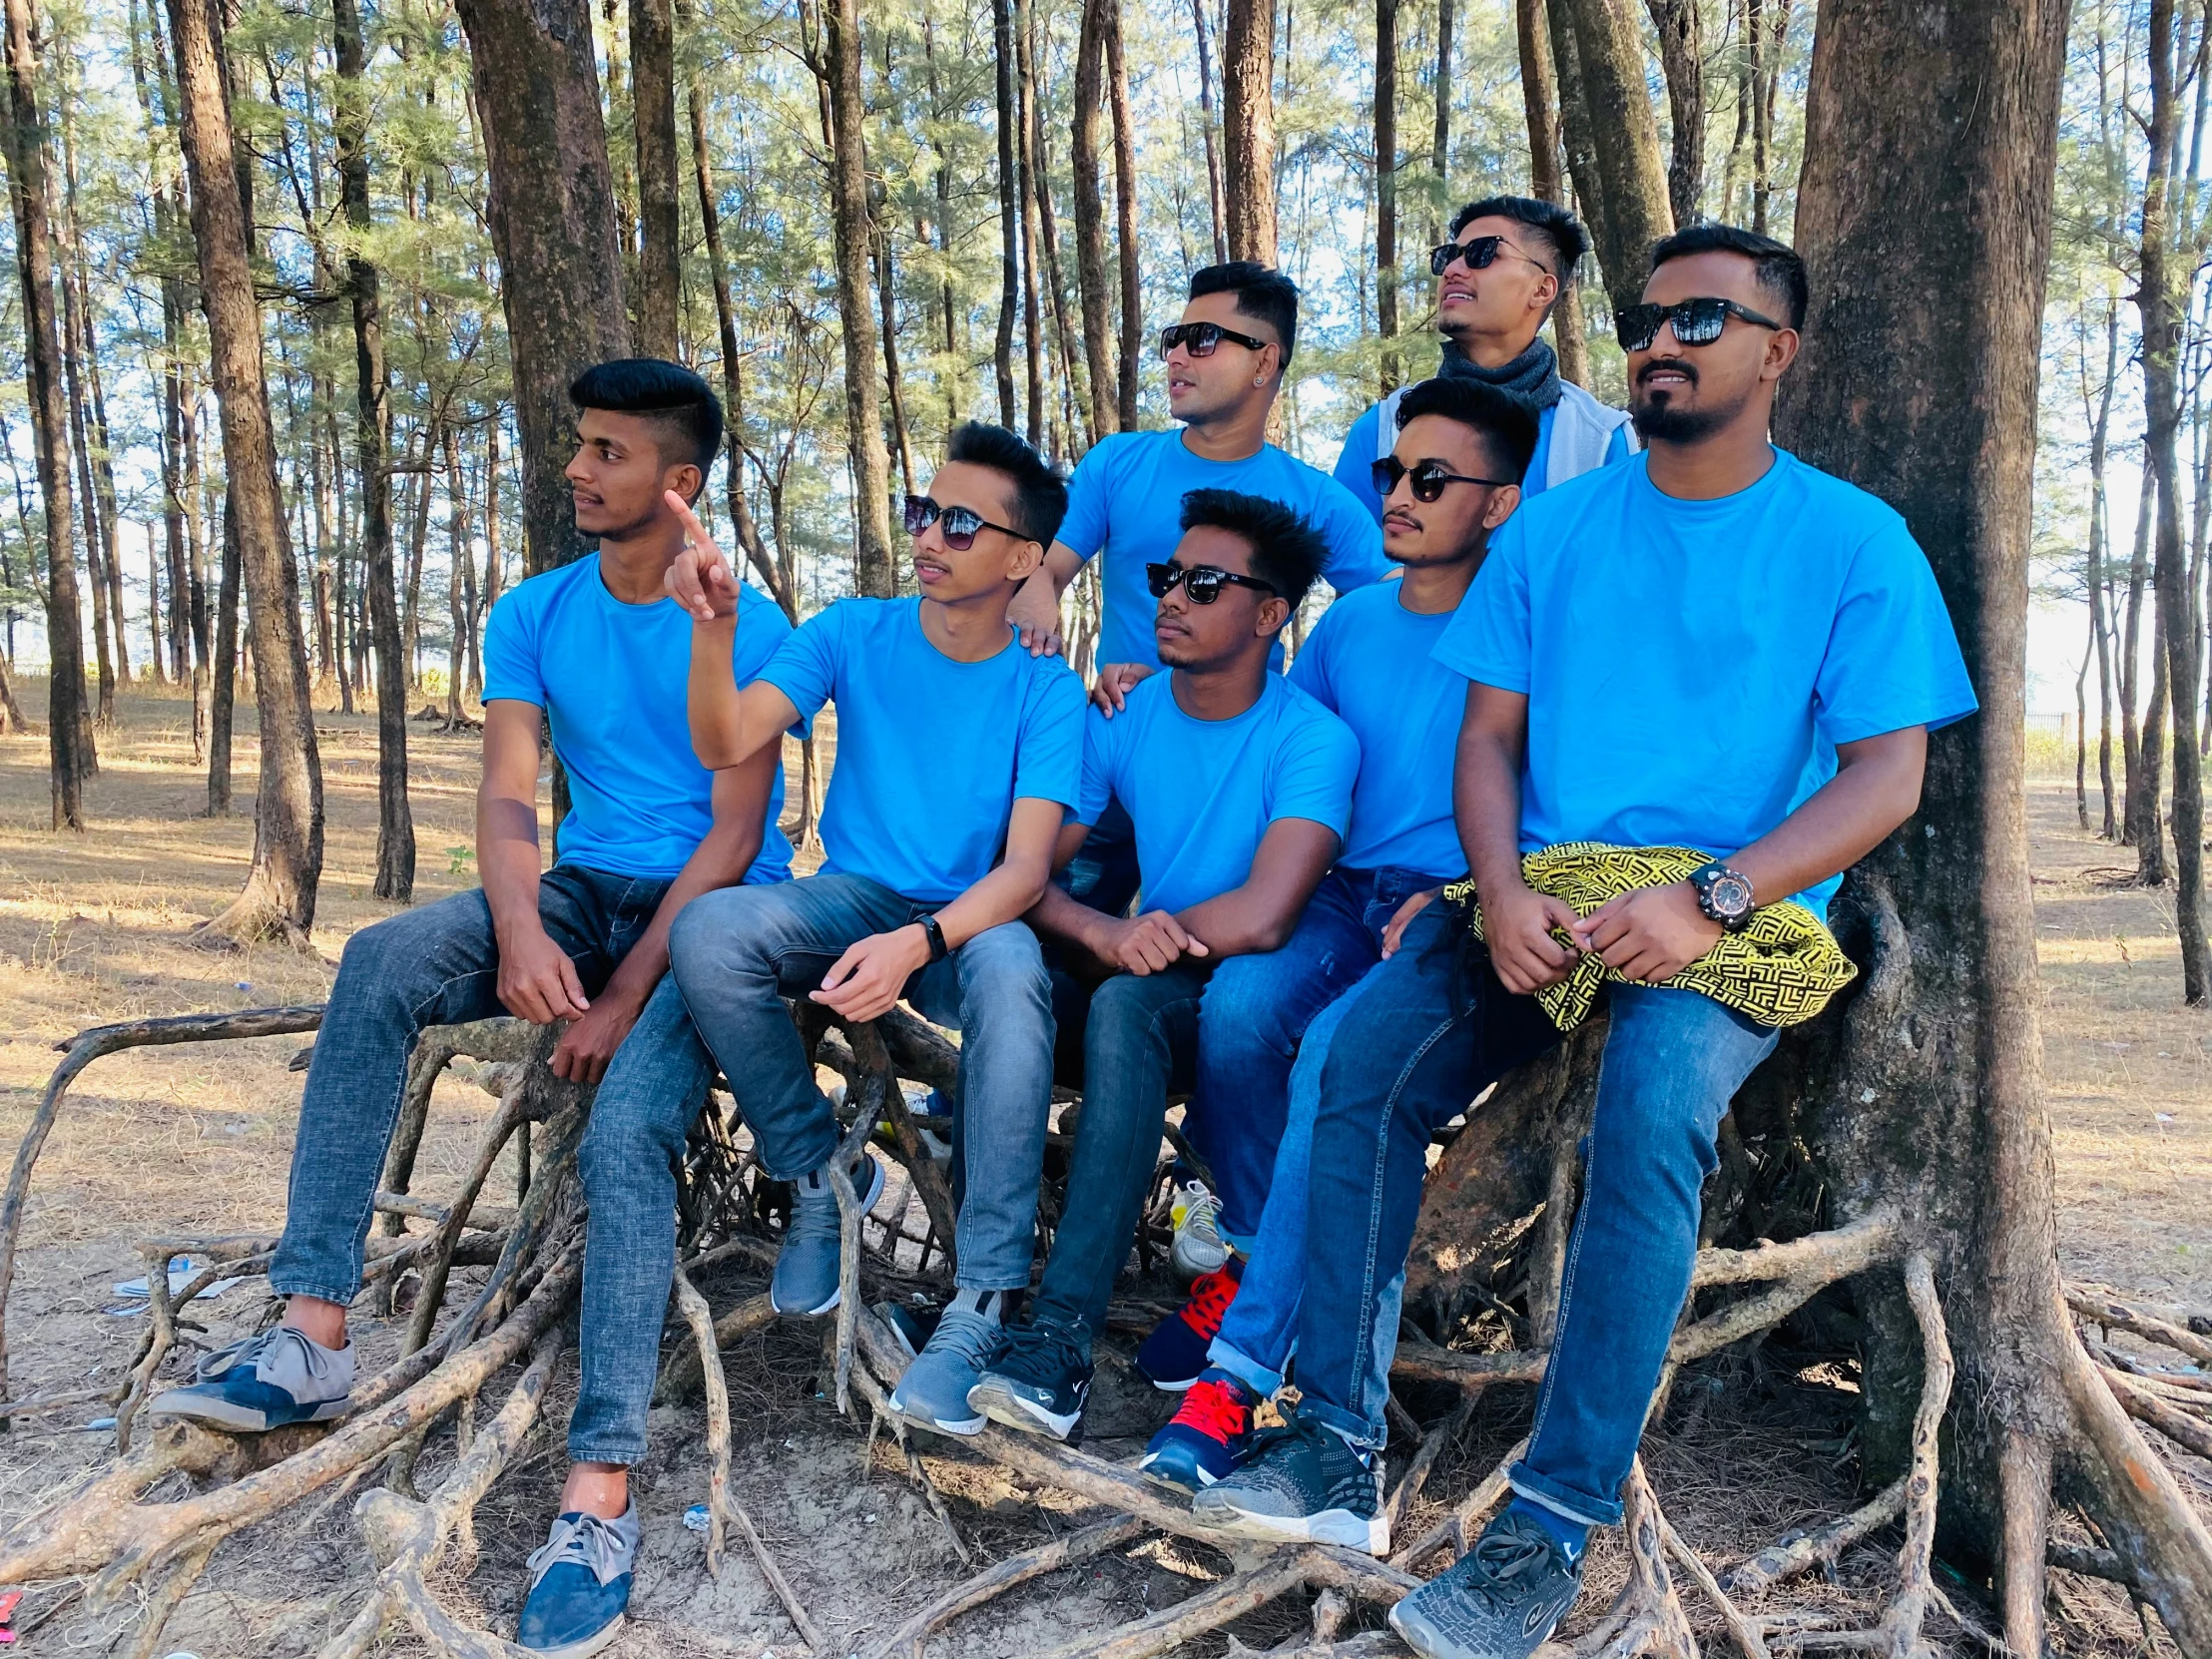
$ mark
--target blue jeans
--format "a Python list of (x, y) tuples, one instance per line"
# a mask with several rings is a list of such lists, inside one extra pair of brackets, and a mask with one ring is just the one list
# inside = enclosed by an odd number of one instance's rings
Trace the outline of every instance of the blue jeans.
[[(1206, 990), (1201, 1012), (1196, 1090), (1185, 1114), (1185, 1133), (1211, 1173), (1222, 1205), (1219, 1229), (1235, 1247), (1251, 1250), (1273, 1190), (1291, 1100), (1293, 1064), (1311, 1022), (1381, 960), (1382, 931), (1404, 898), (1441, 880), (1411, 869), (1355, 870), (1338, 867), (1324, 875), (1287, 943), (1275, 950), (1222, 960)], [(1303, 1196), (1304, 1167), (1296, 1173)]]
[[(1570, 1242), (1555, 1345), (1540, 1393), (1529, 1454), (1509, 1471), (1515, 1490), (1585, 1524), (1611, 1524), (1694, 1264), (1702, 1182), (1716, 1166), (1715, 1133), (1738, 1087), (1773, 1047), (1779, 1034), (1693, 991), (1616, 984), (1586, 1159), (1585, 1198)], [(1388, 1282), (1402, 1273), (1421, 1197), (1429, 1139), (1489, 1082), (1557, 1040), (1532, 999), (1507, 994), (1479, 955), (1461, 960), (1441, 928), (1419, 948), (1394, 955), (1344, 1012), (1325, 1059), (1311, 1162), (1306, 1292), (1300, 1319), (1298, 1381), (1309, 1411), (1368, 1444), (1382, 1444), (1387, 1381), (1372, 1363), (1395, 1333), (1380, 1327)], [(1581, 1275), (1585, 1252), (1598, 1271)]]
[[(810, 993), (845, 948), (860, 938), (906, 925), (933, 908), (856, 874), (827, 874), (769, 886), (728, 888), (702, 895), (680, 914), (671, 935), (672, 968), (701, 1036), (720, 1062), (771, 1177), (793, 1180), (827, 1163), (841, 1137), (832, 1108), (816, 1083), (802, 1040), (782, 998)], [(961, 1198), (956, 1226), (957, 1284), (964, 1289), (999, 1290), (1026, 1288), (1034, 1245), (1034, 1220), (1051, 1093), (1054, 1034), (1050, 984), (1037, 939), (1017, 920), (988, 929), (910, 977), (903, 995), (923, 1016), (962, 1032), (960, 1088), (954, 1104)]]
[[(310, 1064), (292, 1167), (286, 1227), (270, 1275), (273, 1291), (348, 1304), (357, 1295), (375, 1188), (395, 1124), (410, 1050), (422, 1027), (497, 1016), (497, 949), (488, 904), (478, 890), (392, 915), (349, 939)], [(574, 1458), (629, 1463), (640, 1458), (674, 1259), (676, 1169), (713, 1071), (672, 977), (664, 976), (600, 1083), (579, 1161), (590, 1207), (581, 1316), (582, 1385), (569, 1432)], [(574, 962), (587, 995), (596, 996), (650, 921), (670, 882), (562, 864), (540, 879), (540, 916), (551, 938)]]

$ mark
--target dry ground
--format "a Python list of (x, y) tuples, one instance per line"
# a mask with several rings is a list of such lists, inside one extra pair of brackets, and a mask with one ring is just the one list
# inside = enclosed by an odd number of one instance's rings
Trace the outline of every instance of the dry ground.
[[(186, 944), (185, 930), (233, 895), (252, 847), (253, 714), (243, 710), (237, 757), (241, 816), (208, 820), (184, 702), (142, 689), (122, 700), (122, 730), (103, 736), (103, 774), (87, 791), (94, 830), (82, 837), (49, 833), (44, 737), (0, 739), (0, 1148), (14, 1145), (55, 1058), (53, 1044), (81, 1027), (128, 1017), (322, 999), (345, 936), (391, 909), (372, 897), (375, 744), (370, 718), (319, 716), (329, 829), (315, 938), (321, 958), (273, 947), (213, 954)], [(2212, 1306), (2212, 1017), (2182, 1010), (2169, 899), (2123, 882), (2133, 856), (2078, 831), (2068, 782), (2036, 783), (2029, 807), (2047, 992), (2044, 1043), (2067, 1270), (2180, 1313)], [(267, 1231), (279, 1225), (299, 1081), (284, 1068), (299, 1038), (131, 1052), (99, 1062), (80, 1083), (38, 1169), (10, 1322), (15, 1396), (106, 1382), (128, 1362), (140, 1322), (114, 1314), (112, 1283), (140, 1272), (130, 1241), (151, 1232)], [(776, 1331), (729, 1356), (738, 1416), (738, 1487), (839, 1652), (866, 1645), (961, 1572), (884, 1440), (863, 1475), (861, 1436), (819, 1398), (812, 1334)], [(1832, 1375), (1784, 1365), (1689, 1377), (1646, 1452), (1661, 1499), (1712, 1561), (1737, 1559), (1788, 1526), (1850, 1501), (1853, 1450)], [(622, 1656), (799, 1653), (797, 1638), (743, 1553), (713, 1584), (680, 1514), (705, 1491), (695, 1414), (662, 1411), (641, 1498), (647, 1541), (632, 1630), (613, 1651)], [(214, 1656), (309, 1652), (358, 1599), (366, 1568), (343, 1505), (280, 1519), (233, 1542), (173, 1622), (165, 1647)], [(979, 1658), (1029, 1653), (1187, 1596), (1224, 1567), (1204, 1550), (1168, 1540), (1044, 1579), (959, 1625), (930, 1651)], [(484, 1507), (479, 1562), (444, 1591), (511, 1631), (523, 1555), (538, 1542), (560, 1471), (570, 1373), (526, 1454)], [(410, 726), (420, 901), (469, 886), (474, 739)], [(969, 1547), (992, 1559), (1033, 1545), (1078, 1517), (1067, 1500), (926, 1446)], [(80, 1412), (19, 1429), (0, 1444), (0, 1525), (104, 1454)], [(491, 1100), (462, 1080), (441, 1084), (416, 1183), (427, 1197), (451, 1190)], [(1487, 1401), (1429, 1483), (1430, 1500), (1456, 1497), (1525, 1426), (1523, 1389)], [(1108, 1365), (1094, 1412), (1092, 1450), (1128, 1456), (1170, 1406)], [(2071, 1580), (2069, 1647), (2118, 1654), (2139, 1639), (2122, 1603)], [(1838, 1606), (1878, 1607), (1888, 1539), (1815, 1592)], [(65, 1608), (28, 1650), (99, 1651), (113, 1626), (75, 1625)], [(208, 1305), (213, 1342), (249, 1329), (258, 1304), (250, 1286)], [(1289, 1635), (1300, 1614), (1275, 1608), (1233, 1628), (1255, 1646)], [(755, 1286), (736, 1275), (705, 1286), (719, 1310)], [(1619, 1578), (1610, 1542), (1593, 1553), (1595, 1585)], [(23, 702), (42, 709), (44, 685), (27, 684)], [(2212, 1470), (2191, 1475), (2212, 1496)]]

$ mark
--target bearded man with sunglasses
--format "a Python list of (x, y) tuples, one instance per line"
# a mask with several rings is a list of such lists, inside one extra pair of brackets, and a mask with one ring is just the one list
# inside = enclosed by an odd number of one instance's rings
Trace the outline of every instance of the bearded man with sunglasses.
[[(1538, 417), (1537, 447), (1521, 487), (1531, 497), (1583, 473), (1626, 458), (1636, 448), (1628, 414), (1602, 404), (1586, 390), (1560, 377), (1554, 347), (1540, 333), (1588, 245), (1581, 223), (1562, 206), (1526, 197), (1496, 196), (1464, 206), (1452, 220), (1449, 242), (1431, 251), (1430, 268), (1437, 278), (1436, 319), (1443, 341), (1437, 377), (1475, 380), (1520, 397)], [(1358, 418), (1347, 435), (1334, 475), (1381, 521), (1385, 501), (1371, 477), (1373, 463), (1393, 453), (1402, 390), (1374, 405)]]
[[(1289, 938), (1346, 833), (1360, 755), (1351, 730), (1269, 666), (1278, 636), (1320, 573), (1327, 549), (1317, 532), (1282, 504), (1226, 491), (1195, 491), (1182, 502), (1183, 535), (1172, 558), (1151, 566), (1157, 655), (1171, 669), (1134, 687), (1117, 717), (1095, 708), (1086, 722), (1083, 799), (1061, 833), (1060, 858), (1070, 859), (1112, 800), (1132, 821), (1144, 887), (1134, 918), (1109, 916), (1052, 887), (1030, 917), (1069, 971), (1056, 977), (1065, 1037), (1082, 1027), (1082, 1104), (1064, 1210), (1037, 1298), (969, 1397), (973, 1410), (1019, 1429), (1069, 1438), (1082, 1414), (1092, 1374), (1091, 1351), (1156, 1165), (1170, 1090), (1190, 1088), (1209, 980), (1223, 964), (1280, 947)], [(1266, 1181), (1274, 1143), (1236, 1097), (1191, 1103), (1184, 1129), (1233, 1204), (1259, 1203), (1241, 1184)]]
[[(744, 689), (728, 671), (735, 578), (696, 520), (688, 520), (695, 547), (671, 569), (671, 587), (695, 617), (689, 704), (694, 747), (710, 769), (737, 768), (827, 701), (837, 705), (837, 758), (822, 818), (825, 865), (765, 899), (731, 891), (685, 910), (671, 936), (673, 971), (701, 1036), (722, 1066), (771, 1176), (795, 1184), (795, 1203), (770, 1290), (779, 1313), (822, 1316), (839, 1304), (840, 1216), (829, 1169), (840, 1132), (782, 998), (803, 995), (850, 1020), (875, 1019), (900, 999), (962, 1034), (961, 1080), (954, 1104), (957, 1294), (890, 1396), (892, 1408), (924, 1426), (971, 1433), (965, 1395), (999, 1343), (1007, 1296), (1028, 1286), (1055, 1040), (1050, 984), (1037, 938), (1022, 920), (1047, 886), (1064, 812), (1081, 798), (1083, 691), (1066, 664), (1021, 651), (1005, 608), (1041, 560), (1065, 507), (1065, 483), (1030, 446), (1005, 429), (971, 422), (955, 430), (928, 493), (905, 502), (918, 598), (840, 600), (803, 625)], [(863, 1152), (851, 1174), (864, 1209), (881, 1193), (882, 1167)]]
[[(1455, 814), (1481, 923), (1395, 953), (1349, 1003), (1325, 1054), (1310, 1168), (1307, 1262), (1297, 1350), (1298, 1406), (1238, 1470), (1194, 1499), (1194, 1513), (1243, 1536), (1339, 1536), (1383, 1551), (1379, 1475), (1396, 1305), (1432, 1137), (1488, 1083), (1558, 1039), (1534, 994), (1579, 976), (1609, 1001), (1610, 1020), (1553, 1341), (1526, 1455), (1508, 1471), (1515, 1497), (1458, 1563), (1392, 1609), (1392, 1627), (1429, 1659), (1526, 1659), (1578, 1596), (1588, 1529), (1620, 1521), (1620, 1494), (1692, 1273), (1704, 1179), (1716, 1168), (1716, 1130), (1740, 1084), (1773, 1048), (1788, 1011), (1746, 991), (1748, 953), (1716, 949), (1733, 932), (1819, 943), (1841, 875), (1917, 811), (1930, 731), (1975, 707), (1942, 595), (1902, 518), (1882, 502), (1773, 448), (1767, 434), (1776, 386), (1795, 358), (1807, 291), (1803, 265), (1786, 245), (1726, 226), (1698, 226), (1659, 243), (1643, 301), (1616, 313), (1645, 457), (1543, 494), (1508, 520), (1434, 656), (1467, 683), (1454, 772)], [(1529, 883), (1565, 842), (1618, 893), (1586, 913)], [(1649, 870), (1701, 858), (1680, 881)]]

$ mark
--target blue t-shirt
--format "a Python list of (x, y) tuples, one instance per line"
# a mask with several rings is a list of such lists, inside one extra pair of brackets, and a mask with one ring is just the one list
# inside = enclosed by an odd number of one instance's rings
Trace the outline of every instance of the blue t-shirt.
[[(527, 579), (498, 599), (488, 619), (484, 638), (485, 702), (512, 700), (537, 706), (549, 717), (552, 747), (569, 778), (571, 810), (558, 829), (558, 858), (616, 874), (661, 878), (675, 877), (712, 827), (712, 773), (700, 764), (691, 745), (687, 706), (693, 620), (669, 597), (638, 606), (616, 600), (601, 579), (598, 553)], [(793, 630), (780, 608), (751, 586), (742, 584), (733, 671), (740, 686), (752, 680)], [(762, 846), (743, 879), (748, 884), (789, 879), (792, 847), (779, 827), (785, 783), (780, 765), (767, 807)]]
[(1006, 647), (982, 662), (959, 663), (937, 651), (921, 630), (918, 599), (841, 599), (801, 626), (760, 673), (809, 718), (829, 700), (837, 705), (836, 754), (821, 823), (826, 873), (857, 873), (922, 904), (949, 901), (987, 874), (1002, 850), (1014, 800), (1029, 797), (1071, 806), (1077, 802), (1082, 769), (1084, 691), (1080, 679), (1057, 657), (1031, 658), (1009, 629)]
[[(1940, 727), (1976, 710), (1949, 616), (1928, 563), (1899, 514), (1878, 499), (1779, 450), (1765, 477), (1720, 500), (1673, 499), (1650, 482), (1647, 456), (1584, 476), (1517, 511), (1497, 533), (1478, 577), (1436, 650), (1437, 659), (1466, 678), (1529, 697), (1521, 812), (1523, 850), (1566, 841), (1685, 845), (1726, 857), (1770, 831), (1836, 774), (1835, 746), (1915, 726)], [(1823, 918), (1840, 875), (1792, 896)]]
[[(1333, 475), (1355, 495), (1380, 524), (1383, 509), (1382, 498), (1373, 485), (1372, 464), (1378, 457), (1381, 403), (1377, 403), (1357, 418), (1347, 435)], [(1538, 439), (1521, 486), (1524, 500), (1546, 491), (1550, 444), (1557, 403), (1539, 412)], [(1629, 457), (1629, 428), (1625, 423), (1612, 431), (1602, 464), (1609, 466)]]
[(1068, 509), (1056, 539), (1085, 561), (1104, 550), (1103, 615), (1097, 661), (1159, 667), (1153, 624), (1157, 606), (1146, 584), (1145, 564), (1169, 561), (1181, 539), (1180, 519), (1184, 494), (1203, 487), (1227, 489), (1281, 502), (1303, 515), (1325, 539), (1330, 553), (1323, 575), (1340, 594), (1373, 582), (1388, 572), (1377, 521), (1326, 474), (1270, 444), (1239, 462), (1210, 461), (1191, 453), (1179, 429), (1110, 435), (1091, 446), (1070, 480)]
[(1267, 676), (1261, 696), (1248, 711), (1230, 720), (1204, 721), (1186, 714), (1173, 697), (1171, 673), (1161, 673), (1140, 682), (1111, 721), (1092, 708), (1085, 727), (1082, 794), (1073, 822), (1095, 825), (1110, 796), (1121, 803), (1134, 825), (1144, 910), (1180, 911), (1244, 884), (1266, 829), (1279, 818), (1301, 818), (1345, 834), (1360, 758), (1357, 741), (1342, 721), (1276, 674)]
[(1350, 828), (1339, 862), (1353, 869), (1410, 868), (1444, 881), (1462, 876), (1467, 868), (1453, 819), (1452, 780), (1457, 738), (1465, 699), (1465, 681), (1431, 657), (1454, 613), (1419, 614), (1401, 605), (1402, 583), (1393, 580), (1372, 585), (1333, 603), (1291, 666), (1288, 679), (1346, 722), (1359, 742), (1361, 759)]

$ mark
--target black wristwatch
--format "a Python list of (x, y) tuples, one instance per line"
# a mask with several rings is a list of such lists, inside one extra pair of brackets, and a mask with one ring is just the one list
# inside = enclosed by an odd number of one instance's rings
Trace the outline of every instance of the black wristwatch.
[(948, 946), (940, 925), (933, 913), (924, 913), (916, 919), (927, 937), (930, 963), (943, 960), (948, 953)]
[(1757, 907), (1750, 879), (1728, 864), (1715, 859), (1694, 871), (1690, 877), (1696, 891), (1699, 906), (1704, 915), (1731, 932), (1740, 932), (1748, 925)]

